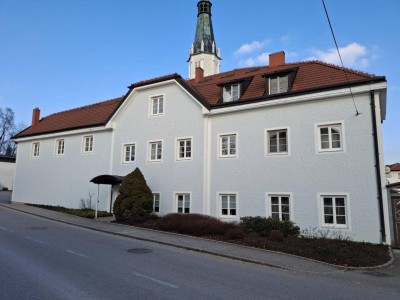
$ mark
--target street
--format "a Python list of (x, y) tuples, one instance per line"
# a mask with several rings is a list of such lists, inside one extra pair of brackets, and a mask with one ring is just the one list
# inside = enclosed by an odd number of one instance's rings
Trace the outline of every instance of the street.
[(261, 266), (142, 241), (102, 233), (40, 218), (0, 207), (0, 299), (321, 299), (400, 299), (400, 270), (398, 266), (376, 271), (339, 271), (332, 273), (313, 273), (293, 272)]

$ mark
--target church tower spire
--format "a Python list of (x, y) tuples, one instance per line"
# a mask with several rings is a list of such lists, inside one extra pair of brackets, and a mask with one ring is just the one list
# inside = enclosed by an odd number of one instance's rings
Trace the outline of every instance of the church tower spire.
[(189, 78), (191, 79), (195, 78), (196, 68), (201, 67), (204, 71), (204, 76), (218, 74), (220, 69), (220, 51), (216, 47), (211, 18), (211, 11), (212, 3), (208, 0), (200, 0), (197, 5), (198, 9), (197, 20), (197, 24), (194, 42), (189, 53), (190, 57), (188, 61), (189, 63)]

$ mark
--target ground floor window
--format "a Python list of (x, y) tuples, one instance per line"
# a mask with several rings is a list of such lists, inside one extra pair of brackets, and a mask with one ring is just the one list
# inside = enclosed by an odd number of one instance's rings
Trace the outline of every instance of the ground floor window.
[(346, 204), (346, 196), (322, 196), (321, 199), (323, 206), (323, 225), (331, 225), (339, 227), (347, 227), (348, 223), (347, 211)]
[(190, 194), (188, 193), (182, 193), (180, 194), (176, 194), (177, 204), (177, 212), (180, 213), (190, 213)]
[(160, 210), (160, 194), (158, 193), (154, 193), (153, 196), (153, 212), (158, 213)]
[(236, 216), (237, 214), (237, 198), (235, 194), (222, 194), (220, 195), (221, 207), (221, 215), (224, 216)]
[(271, 195), (269, 196), (270, 200), (270, 216), (274, 219), (284, 221), (289, 221), (290, 219), (290, 196), (288, 195)]

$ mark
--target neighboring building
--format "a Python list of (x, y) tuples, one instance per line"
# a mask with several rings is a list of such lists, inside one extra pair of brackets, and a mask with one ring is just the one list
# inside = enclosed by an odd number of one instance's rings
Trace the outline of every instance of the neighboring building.
[(15, 157), (6, 156), (4, 155), (0, 155), (0, 190), (6, 189), (9, 190), (13, 190), (16, 165), (15, 163), (16, 161)]
[(391, 184), (395, 183), (400, 182), (400, 163), (394, 163), (396, 164), (386, 165), (386, 178), (387, 184)]
[[(336, 231), (355, 240), (377, 243), (384, 241), (390, 243), (390, 232), (387, 194), (385, 189), (381, 126), (386, 110), (386, 78), (351, 70), (317, 61), (286, 63), (284, 51), (270, 55), (269, 66), (244, 68), (218, 74), (218, 70), (205, 66), (196, 68), (194, 78), (185, 81), (178, 73), (132, 84), (125, 96), (91, 105), (54, 114), (39, 120), (39, 110), (34, 110), (32, 126), (14, 137), (18, 144), (17, 168), (13, 201), (78, 207), (79, 199), (96, 192), (97, 187), (88, 181), (99, 175), (108, 174), (126, 175), (139, 166), (154, 194), (154, 211), (163, 214), (174, 212), (207, 214), (228, 221), (235, 221), (244, 216), (267, 216), (295, 222), (302, 229), (316, 228), (323, 231)], [(100, 209), (109, 209), (112, 186), (100, 185)], [(210, 13), (211, 3), (200, 0), (198, 18)], [(354, 102), (361, 113), (355, 114)]]

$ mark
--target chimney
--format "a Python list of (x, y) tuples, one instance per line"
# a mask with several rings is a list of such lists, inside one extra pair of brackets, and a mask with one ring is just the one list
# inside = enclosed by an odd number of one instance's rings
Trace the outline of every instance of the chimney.
[(284, 51), (280, 51), (280, 52), (270, 54), (269, 57), (269, 66), (275, 66), (284, 65), (285, 63), (285, 53)]
[(197, 67), (195, 70), (195, 83), (198, 83), (202, 81), (204, 77), (204, 71), (201, 67)]
[(40, 109), (36, 107), (36, 108), (33, 109), (32, 118), (32, 125), (31, 125), (32, 127), (39, 123), (40, 115)]

